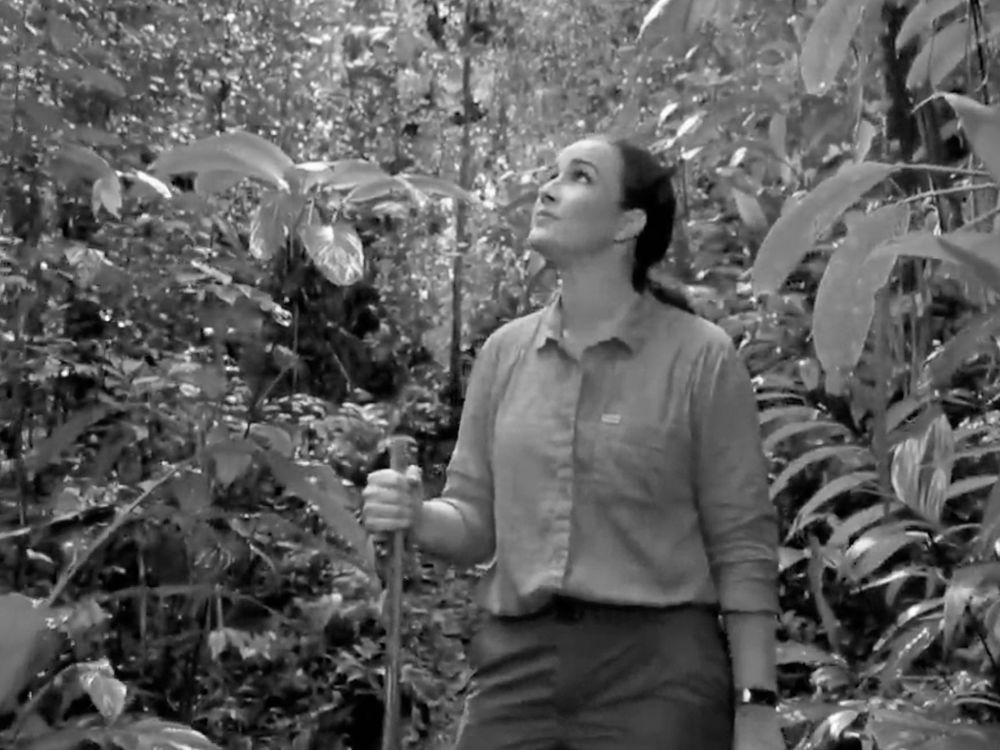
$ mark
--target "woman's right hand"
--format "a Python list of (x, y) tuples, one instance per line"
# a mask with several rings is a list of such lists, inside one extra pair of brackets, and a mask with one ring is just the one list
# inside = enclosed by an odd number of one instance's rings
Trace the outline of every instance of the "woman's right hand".
[(362, 492), (362, 517), (366, 530), (375, 533), (384, 533), (411, 529), (419, 522), (420, 512), (424, 499), (421, 473), (419, 467), (410, 466), (404, 474), (391, 469), (383, 469), (372, 472), (367, 479), (367, 485)]

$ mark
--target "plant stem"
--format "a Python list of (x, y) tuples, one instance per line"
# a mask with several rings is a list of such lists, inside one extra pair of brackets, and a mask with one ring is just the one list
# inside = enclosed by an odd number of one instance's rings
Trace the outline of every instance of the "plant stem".
[(132, 512), (137, 508), (157, 489), (169, 479), (181, 468), (182, 464), (178, 464), (170, 468), (161, 478), (156, 480), (143, 492), (123, 509), (101, 533), (87, 550), (69, 565), (60, 577), (46, 601), (46, 606), (50, 607), (54, 605), (70, 581), (97, 550), (112, 537), (115, 532), (122, 526)]

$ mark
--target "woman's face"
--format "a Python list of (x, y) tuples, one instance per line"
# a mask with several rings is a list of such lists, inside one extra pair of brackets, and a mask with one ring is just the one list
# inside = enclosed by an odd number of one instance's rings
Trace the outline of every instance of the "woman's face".
[(541, 187), (534, 211), (527, 242), (550, 262), (560, 266), (566, 260), (603, 253), (613, 246), (623, 232), (623, 218), (625, 214), (621, 207), (622, 161), (617, 147), (601, 139), (584, 139), (569, 146), (559, 154), (554, 175)]

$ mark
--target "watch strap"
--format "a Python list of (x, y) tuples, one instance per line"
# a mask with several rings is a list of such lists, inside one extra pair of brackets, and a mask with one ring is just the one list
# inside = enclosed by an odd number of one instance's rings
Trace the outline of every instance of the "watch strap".
[(776, 691), (763, 688), (751, 687), (736, 690), (736, 701), (737, 705), (755, 705), (771, 707), (776, 707), (778, 703), (778, 697)]

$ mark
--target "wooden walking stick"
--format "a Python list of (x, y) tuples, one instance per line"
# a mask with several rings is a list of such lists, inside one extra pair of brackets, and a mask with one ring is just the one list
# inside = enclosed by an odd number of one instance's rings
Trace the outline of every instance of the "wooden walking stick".
[[(405, 536), (403, 530), (392, 532), (389, 541), (389, 555), (386, 598), (388, 621), (386, 627), (386, 655), (384, 707), (381, 750), (401, 750), (400, 725), (400, 704), (399, 683), (400, 679), (403, 559)], [(393, 436), (389, 442), (390, 468), (404, 474), (410, 464), (410, 451), (413, 439), (405, 436)]]

